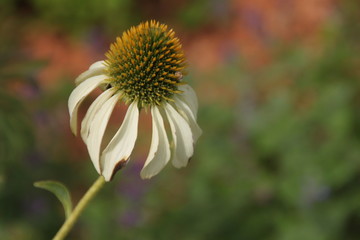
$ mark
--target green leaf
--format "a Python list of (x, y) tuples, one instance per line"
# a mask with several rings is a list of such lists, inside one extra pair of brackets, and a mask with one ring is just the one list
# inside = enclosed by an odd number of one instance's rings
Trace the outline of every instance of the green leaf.
[(66, 186), (62, 184), (63, 183), (56, 181), (49, 180), (45, 181), (38, 181), (34, 183), (34, 186), (40, 188), (47, 190), (53, 193), (59, 200), (62, 204), (64, 208), (66, 218), (68, 218), (70, 215), (72, 211), (72, 204), (70, 194)]

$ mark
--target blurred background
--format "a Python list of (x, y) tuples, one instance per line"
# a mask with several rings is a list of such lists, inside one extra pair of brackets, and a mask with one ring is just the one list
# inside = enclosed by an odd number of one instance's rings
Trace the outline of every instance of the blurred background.
[[(146, 20), (157, 19), (174, 29), (183, 44), (189, 65), (187, 80), (198, 93), (200, 105), (198, 120), (204, 132), (195, 149), (196, 153), (187, 168), (177, 170), (169, 164), (160, 174), (150, 180), (141, 180), (139, 174), (149, 149), (151, 131), (148, 114), (143, 113), (140, 135), (132, 160), (101, 192), (90, 204), (71, 233), (68, 239), (138, 239), (142, 240), (161, 239), (196, 240), (200, 239), (293, 240), (360, 240), (360, 2), (356, 0), (178, 0), (174, 1), (156, 0), (53, 0), (0, 0), (0, 239), (42, 240), (52, 238), (65, 219), (62, 206), (51, 193), (33, 187), (33, 181), (52, 179), (65, 183), (69, 187), (75, 204), (97, 177), (83, 142), (70, 133), (67, 100), (74, 86), (74, 79), (94, 62), (103, 59), (110, 43), (125, 30)], [(122, 120), (115, 117), (109, 125), (115, 130)], [(92, 96), (83, 104), (88, 106), (96, 96)], [(87, 110), (85, 106), (81, 110), (83, 116)]]

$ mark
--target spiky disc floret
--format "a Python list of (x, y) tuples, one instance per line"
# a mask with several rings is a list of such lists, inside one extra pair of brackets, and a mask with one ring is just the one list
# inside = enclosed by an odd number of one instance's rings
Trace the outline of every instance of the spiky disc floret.
[(128, 103), (137, 101), (140, 107), (145, 107), (151, 105), (159, 105), (165, 101), (171, 101), (173, 94), (180, 93), (178, 87), (181, 83), (185, 62), (184, 55), (179, 40), (172, 29), (168, 30), (167, 26), (154, 21), (142, 23), (123, 33), (122, 38), (118, 37), (115, 42), (110, 46), (110, 50), (106, 54), (107, 73), (110, 78), (110, 83), (112, 87), (118, 87), (123, 93), (124, 100)]

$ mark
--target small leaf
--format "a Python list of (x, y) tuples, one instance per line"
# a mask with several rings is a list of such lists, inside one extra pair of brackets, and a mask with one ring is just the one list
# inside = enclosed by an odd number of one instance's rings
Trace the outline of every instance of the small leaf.
[(40, 188), (47, 190), (53, 193), (59, 200), (62, 204), (64, 208), (66, 218), (68, 218), (70, 215), (72, 211), (72, 204), (70, 194), (68, 190), (65, 185), (64, 185), (60, 182), (56, 181), (48, 180), (46, 181), (38, 181), (34, 183), (34, 186)]

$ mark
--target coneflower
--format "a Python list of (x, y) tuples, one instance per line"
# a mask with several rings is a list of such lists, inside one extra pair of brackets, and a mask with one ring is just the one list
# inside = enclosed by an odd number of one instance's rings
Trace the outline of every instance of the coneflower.
[[(141, 178), (150, 178), (160, 172), (167, 163), (171, 160), (174, 166), (178, 168), (186, 166), (194, 151), (194, 145), (201, 134), (201, 130), (196, 122), (198, 105), (196, 95), (192, 88), (183, 81), (185, 60), (179, 39), (175, 37), (175, 33), (165, 25), (154, 21), (142, 23), (123, 33), (122, 37), (118, 37), (106, 54), (106, 60), (95, 63), (75, 80), (77, 86), (70, 95), (68, 105), (70, 116), (70, 123), (73, 133), (77, 135), (77, 112), (81, 103), (95, 88), (100, 87), (104, 90), (90, 106), (82, 122), (80, 132), (83, 140), (87, 146), (90, 157), (98, 173), (104, 176), (106, 181), (110, 181), (114, 175), (128, 160), (133, 150), (137, 137), (139, 114), (141, 109), (150, 109), (152, 117), (152, 137), (150, 150), (141, 173)], [(116, 104), (122, 100), (128, 107), (123, 123), (106, 147), (101, 149), (102, 139), (110, 117)], [(169, 123), (171, 136), (170, 141), (164, 123), (165, 119)]]

